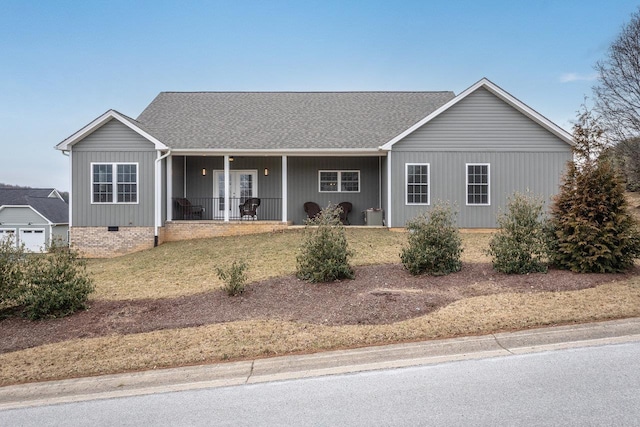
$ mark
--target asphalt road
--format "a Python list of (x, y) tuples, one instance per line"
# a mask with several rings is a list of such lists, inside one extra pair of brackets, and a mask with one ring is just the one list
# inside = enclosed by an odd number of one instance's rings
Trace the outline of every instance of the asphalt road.
[(422, 366), (216, 388), (212, 388), (22, 408), (0, 411), (0, 426), (60, 426), (79, 425), (102, 426), (150, 425), (193, 426), (295, 426), (300, 425), (323, 426), (349, 425), (356, 426), (405, 426), (409, 425), (450, 426), (534, 426), (538, 425), (563, 426), (638, 426), (640, 422), (640, 342), (627, 343), (442, 363)]

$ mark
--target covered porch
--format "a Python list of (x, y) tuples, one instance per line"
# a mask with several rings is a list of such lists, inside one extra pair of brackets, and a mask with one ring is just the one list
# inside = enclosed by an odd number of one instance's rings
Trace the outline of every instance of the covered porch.
[(165, 221), (198, 223), (219, 222), (247, 223), (252, 222), (270, 222), (302, 225), (307, 217), (303, 207), (306, 202), (314, 202), (323, 207), (331, 203), (349, 202), (354, 206), (348, 221), (353, 225), (365, 225), (363, 210), (383, 208), (384, 190), (383, 185), (386, 181), (386, 153), (366, 154), (356, 153), (313, 155), (257, 155), (253, 153), (226, 154), (208, 153), (173, 153), (166, 158), (166, 196)]

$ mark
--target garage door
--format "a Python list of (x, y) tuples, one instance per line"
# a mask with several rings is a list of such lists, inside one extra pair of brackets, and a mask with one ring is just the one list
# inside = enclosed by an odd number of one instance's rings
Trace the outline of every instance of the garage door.
[(0, 240), (12, 238), (13, 243), (17, 245), (17, 243), (15, 233), (15, 229), (11, 229), (5, 228), (4, 229), (0, 229)]
[(44, 229), (22, 229), (19, 231), (20, 235), (20, 243), (23, 244), (26, 250), (34, 252), (40, 252), (44, 251), (45, 247), (45, 234)]

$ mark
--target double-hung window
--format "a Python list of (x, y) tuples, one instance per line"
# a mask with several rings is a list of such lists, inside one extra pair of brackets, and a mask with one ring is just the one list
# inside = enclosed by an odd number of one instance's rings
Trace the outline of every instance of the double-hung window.
[(467, 200), (467, 205), (490, 205), (490, 177), (489, 172), (490, 168), (490, 164), (466, 164)]
[(331, 171), (325, 170), (321, 170), (319, 173), (319, 192), (359, 192), (360, 174), (359, 170), (340, 171), (336, 170)]
[(429, 192), (430, 178), (429, 174), (430, 164), (415, 164), (407, 163), (405, 167), (406, 197), (406, 205), (426, 205), (430, 204), (430, 190)]
[(92, 177), (92, 203), (138, 203), (138, 163), (92, 163), (91, 167)]

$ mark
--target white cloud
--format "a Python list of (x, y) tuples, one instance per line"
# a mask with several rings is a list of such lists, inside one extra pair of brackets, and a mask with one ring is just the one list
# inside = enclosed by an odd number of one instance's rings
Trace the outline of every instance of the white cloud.
[(597, 73), (593, 73), (588, 75), (583, 75), (576, 73), (566, 73), (561, 76), (560, 77), (560, 82), (565, 83), (573, 82), (578, 81), (592, 81), (596, 80), (598, 76)]

